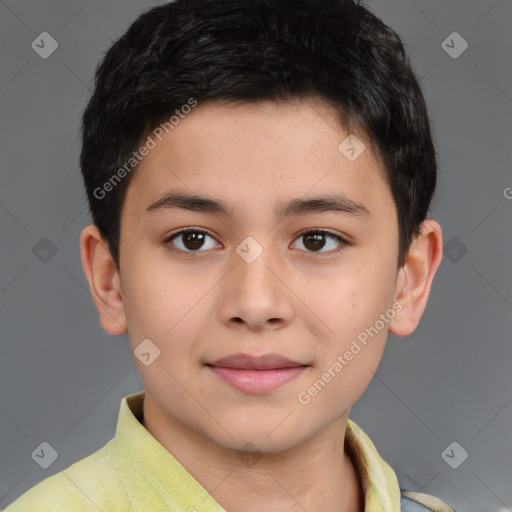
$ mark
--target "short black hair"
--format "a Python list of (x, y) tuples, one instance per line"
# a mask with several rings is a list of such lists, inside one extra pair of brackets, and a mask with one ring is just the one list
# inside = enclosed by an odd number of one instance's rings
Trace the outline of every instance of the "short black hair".
[[(93, 221), (106, 241), (115, 264), (119, 270), (120, 218), (126, 189), (137, 167), (133, 156), (148, 133), (186, 105), (221, 98), (237, 102), (286, 101), (318, 97), (336, 109), (340, 123), (351, 133), (364, 133), (382, 164), (397, 208), (399, 229), (399, 268), (405, 262), (413, 237), (419, 234), (420, 223), (426, 219), (436, 183), (437, 161), (426, 104), (417, 78), (398, 34), (359, 2), (348, 0), (177, 0), (144, 11), (108, 50), (96, 70), (94, 90), (82, 116), (82, 144), (80, 164)], [(129, 160), (134, 170), (126, 168)]]

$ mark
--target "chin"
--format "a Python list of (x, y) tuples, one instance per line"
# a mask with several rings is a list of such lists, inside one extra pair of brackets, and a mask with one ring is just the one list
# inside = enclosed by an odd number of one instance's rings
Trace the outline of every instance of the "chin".
[(239, 452), (246, 444), (248, 451), (254, 450), (259, 452), (274, 453), (282, 452), (298, 445), (310, 437), (302, 424), (302, 430), (292, 422), (285, 425), (288, 420), (282, 421), (286, 415), (281, 415), (277, 421), (262, 421), (255, 424), (247, 425), (246, 423), (238, 424), (236, 422), (228, 423), (220, 422), (232, 436), (231, 436), (222, 429), (216, 430), (215, 434), (209, 433), (210, 439), (230, 450)]

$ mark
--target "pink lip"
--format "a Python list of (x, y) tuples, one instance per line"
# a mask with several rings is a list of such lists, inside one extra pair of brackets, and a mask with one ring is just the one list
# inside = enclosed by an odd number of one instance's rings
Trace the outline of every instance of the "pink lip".
[(260, 394), (274, 390), (291, 381), (298, 377), (308, 366), (298, 362), (292, 361), (278, 354), (266, 354), (261, 356), (255, 357), (246, 354), (238, 353), (218, 360), (213, 363), (206, 365), (211, 371), (226, 382), (236, 388), (249, 393)]
[(229, 368), (252, 370), (269, 370), (301, 366), (305, 365), (302, 363), (290, 360), (279, 354), (273, 353), (264, 354), (260, 356), (252, 356), (242, 353), (238, 353), (217, 360), (209, 364), (213, 366)]
[(265, 393), (276, 389), (299, 376), (307, 367), (305, 366), (293, 367), (270, 370), (248, 370), (211, 366), (207, 366), (211, 371), (226, 382), (242, 391), (255, 394)]

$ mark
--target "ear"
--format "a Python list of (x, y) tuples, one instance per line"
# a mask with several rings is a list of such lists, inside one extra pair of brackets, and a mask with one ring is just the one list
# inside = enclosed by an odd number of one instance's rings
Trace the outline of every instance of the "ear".
[(402, 309), (389, 324), (389, 331), (400, 336), (405, 336), (414, 332), (420, 320), (426, 306), (434, 276), (441, 262), (443, 253), (442, 232), (440, 225), (432, 219), (427, 219), (420, 225), (421, 233), (413, 239), (406, 262), (399, 270), (395, 295), (395, 301), (401, 304)]
[(80, 242), (82, 265), (90, 287), (92, 296), (99, 314), (100, 322), (106, 332), (115, 335), (126, 333), (127, 328), (120, 277), (117, 268), (108, 248), (108, 244), (101, 235), (98, 228), (93, 224), (84, 228), (81, 233)]

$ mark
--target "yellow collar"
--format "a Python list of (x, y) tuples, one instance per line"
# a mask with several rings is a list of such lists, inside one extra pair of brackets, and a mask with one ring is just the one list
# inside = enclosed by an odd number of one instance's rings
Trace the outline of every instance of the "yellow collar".
[[(140, 510), (151, 494), (151, 499), (159, 501), (165, 507), (189, 510), (197, 509), (206, 512), (227, 512), (210, 495), (194, 477), (182, 466), (178, 460), (151, 435), (141, 423), (143, 409), (144, 391), (122, 398), (113, 448), (113, 462), (126, 484), (127, 492), (135, 510)], [(349, 419), (347, 425), (345, 441), (345, 447), (353, 462), (361, 483), (365, 498), (365, 511), (378, 512), (395, 512), (400, 509), (400, 491), (396, 475), (390, 466), (381, 458), (372, 442), (362, 429)]]

